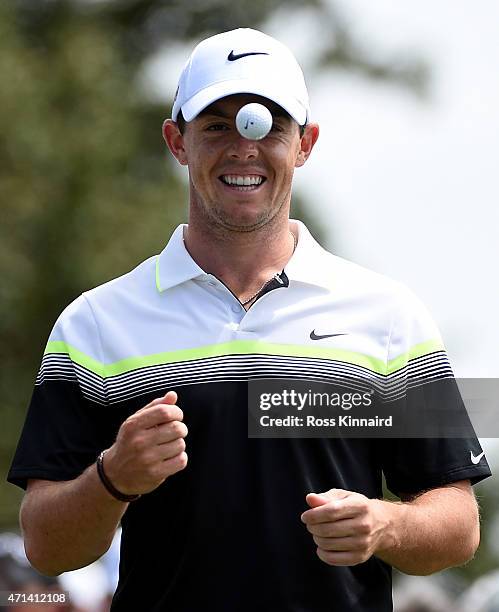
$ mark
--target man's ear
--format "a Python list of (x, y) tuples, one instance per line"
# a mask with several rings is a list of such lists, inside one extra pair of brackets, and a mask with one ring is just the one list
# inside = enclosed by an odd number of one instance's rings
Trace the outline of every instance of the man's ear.
[(319, 134), (319, 127), (317, 123), (311, 123), (305, 126), (303, 135), (301, 136), (300, 145), (300, 149), (296, 158), (295, 167), (302, 167), (310, 155), (313, 148), (318, 138)]
[(180, 132), (177, 123), (170, 119), (166, 119), (163, 124), (162, 131), (164, 140), (172, 154), (181, 165), (187, 165), (187, 157), (184, 146), (184, 137)]

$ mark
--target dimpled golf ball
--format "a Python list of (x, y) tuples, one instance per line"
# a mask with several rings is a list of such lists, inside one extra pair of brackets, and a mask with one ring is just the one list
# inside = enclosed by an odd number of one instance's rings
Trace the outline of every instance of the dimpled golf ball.
[(273, 119), (269, 110), (261, 104), (257, 103), (251, 103), (242, 107), (236, 115), (236, 126), (239, 133), (244, 137), (251, 140), (261, 140), (266, 136), (272, 127)]

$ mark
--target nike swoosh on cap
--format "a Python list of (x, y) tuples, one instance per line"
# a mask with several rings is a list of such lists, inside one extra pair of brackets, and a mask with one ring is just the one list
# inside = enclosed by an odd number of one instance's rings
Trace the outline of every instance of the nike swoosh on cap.
[(318, 340), (339, 336), (348, 335), (344, 333), (329, 334), (323, 335), (317, 335), (315, 332), (315, 328), (310, 334), (310, 339), (314, 340)]
[(484, 451), (481, 452), (478, 456), (474, 456), (473, 451), (470, 451), (471, 462), (476, 465), (477, 464), (478, 464), (484, 455)]
[(237, 54), (234, 54), (234, 51), (232, 50), (227, 57), (228, 61), (235, 61), (244, 57), (254, 55), (269, 55), (269, 53), (263, 52), (249, 52)]

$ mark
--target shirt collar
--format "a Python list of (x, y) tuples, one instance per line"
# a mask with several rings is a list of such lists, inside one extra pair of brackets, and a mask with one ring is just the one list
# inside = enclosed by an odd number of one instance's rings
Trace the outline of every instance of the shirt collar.
[(156, 285), (159, 292), (162, 292), (170, 288), (192, 279), (205, 275), (205, 273), (196, 263), (192, 258), (185, 247), (183, 239), (183, 231), (187, 224), (181, 224), (176, 228), (166, 246), (158, 256), (156, 262)]
[(325, 288), (329, 287), (332, 270), (332, 266), (325, 267), (326, 261), (324, 257), (330, 255), (313, 237), (305, 225), (301, 221), (290, 219), (290, 221), (298, 231), (298, 240), (296, 249), (284, 269), (290, 281), (296, 281)]
[[(298, 240), (296, 250), (283, 270), (291, 281), (296, 281), (319, 286), (325, 288), (329, 286), (328, 280), (331, 270), (324, 270), (324, 256), (327, 252), (316, 242), (305, 225), (297, 220), (289, 219), (298, 232)], [(162, 292), (170, 288), (192, 279), (207, 275), (196, 263), (192, 258), (185, 247), (183, 240), (183, 232), (187, 224), (181, 224), (176, 228), (166, 246), (158, 256), (156, 262), (156, 284), (158, 291)]]

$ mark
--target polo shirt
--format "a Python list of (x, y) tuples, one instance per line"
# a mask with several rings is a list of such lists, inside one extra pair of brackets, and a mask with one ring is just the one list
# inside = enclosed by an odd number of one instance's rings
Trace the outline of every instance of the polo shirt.
[(407, 385), (415, 378), (452, 377), (452, 371), (437, 328), (422, 303), (402, 285), (325, 251), (301, 222), (293, 221), (298, 232), (298, 246), (281, 275), (287, 280), (261, 296), (247, 312), (221, 280), (201, 269), (188, 254), (182, 239), (183, 226), (178, 226), (161, 255), (149, 258), (132, 271), (81, 295), (61, 313), (49, 338), (8, 480), (24, 488), (29, 477), (59, 481), (77, 478), (95, 460), (100, 451), (112, 445), (122, 421), (165, 391), (176, 390), (189, 432), (186, 441), (189, 460), (186, 468), (129, 506), (123, 517), (119, 584), (111, 606), (114, 611), (136, 609), (155, 611), (196, 612), (207, 607), (219, 611), (341, 612), (392, 611), (390, 566), (374, 556), (364, 563), (349, 567), (329, 566), (317, 557), (315, 543), (299, 517), (307, 508), (305, 494), (339, 488), (356, 491), (370, 498), (382, 497), (382, 474), (394, 494), (416, 492), (466, 478), (475, 483), (491, 474), (484, 456), (475, 466), (469, 459), (482, 453), (476, 436), (465, 439), (253, 438), (248, 436), (248, 384), (255, 380), (280, 378), (327, 381), (349, 376), (403, 381)]

